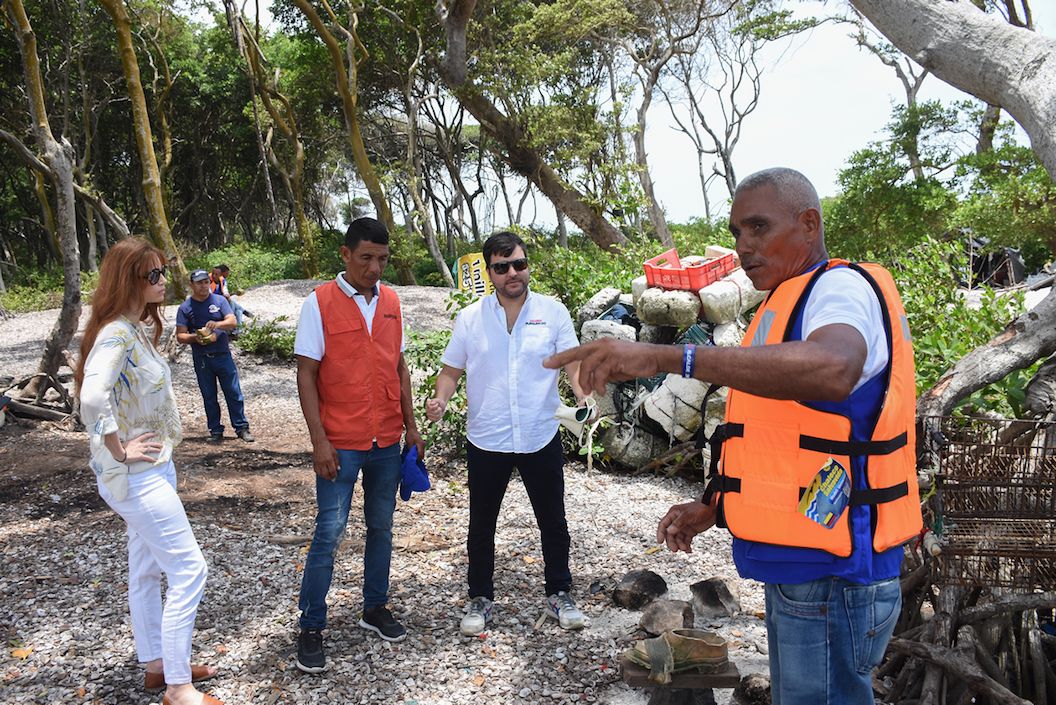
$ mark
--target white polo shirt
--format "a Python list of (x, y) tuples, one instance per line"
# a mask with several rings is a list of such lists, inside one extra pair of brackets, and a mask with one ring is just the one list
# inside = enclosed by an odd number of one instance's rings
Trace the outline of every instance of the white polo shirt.
[(468, 405), (467, 438), (475, 447), (494, 452), (529, 453), (538, 451), (551, 441), (560, 426), (553, 416), (562, 402), (558, 393), (559, 370), (543, 368), (542, 361), (552, 355), (579, 345), (568, 310), (558, 301), (529, 291), (512, 332), (508, 332), (505, 313), (494, 294), (486, 296), (462, 310), (457, 317), (450, 341), (441, 360), (443, 364), (466, 371)]
[[(303, 303), (297, 325), (294, 352), (298, 355), (321, 361), (325, 353), (325, 336), (316, 292), (313, 290)], [(356, 302), (365, 319), (368, 334), (372, 334), (372, 325), (380, 294), (380, 287), (376, 284), (373, 289), (373, 296), (370, 303), (346, 281), (343, 270), (336, 278), (340, 290)], [(406, 343), (405, 329), (401, 342), (401, 352), (405, 349)], [(402, 305), (399, 304), (402, 322)]]

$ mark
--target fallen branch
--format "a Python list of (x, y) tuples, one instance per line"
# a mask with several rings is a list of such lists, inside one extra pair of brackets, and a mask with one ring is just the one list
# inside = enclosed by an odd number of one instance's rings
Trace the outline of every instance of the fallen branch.
[(1031, 594), (1013, 594), (1001, 600), (965, 608), (959, 611), (958, 622), (962, 624), (971, 624), (986, 620), (1003, 613), (1040, 609), (1049, 609), (1056, 608), (1056, 592), (1050, 592)]
[(19, 417), (26, 417), (52, 421), (64, 421), (70, 417), (71, 411), (62, 411), (34, 404), (29, 404), (11, 400), (7, 404), (8, 411), (12, 412)]
[(910, 655), (941, 667), (953, 675), (963, 680), (969, 688), (978, 693), (984, 694), (994, 703), (1001, 705), (1033, 705), (1028, 701), (1020, 698), (988, 676), (978, 664), (966, 658), (955, 650), (914, 641), (909, 641), (898, 638), (891, 638), (888, 648), (902, 654)]

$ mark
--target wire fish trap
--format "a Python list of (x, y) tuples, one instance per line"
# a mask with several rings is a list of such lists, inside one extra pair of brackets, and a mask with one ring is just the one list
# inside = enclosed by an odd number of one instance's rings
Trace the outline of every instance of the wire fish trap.
[(1056, 423), (1001, 419), (934, 417), (928, 419), (929, 437), (935, 442), (936, 490), (932, 506), (937, 519), (935, 527), (944, 547), (937, 559), (936, 583), (1021, 589), (1056, 590)]

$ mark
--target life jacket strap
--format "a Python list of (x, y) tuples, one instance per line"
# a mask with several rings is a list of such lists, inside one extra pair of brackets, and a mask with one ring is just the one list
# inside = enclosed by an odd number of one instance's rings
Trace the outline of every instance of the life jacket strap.
[(856, 456), (870, 456), (887, 455), (905, 446), (908, 441), (908, 433), (904, 432), (893, 438), (879, 441), (840, 441), (804, 435), (800, 436), (800, 448), (807, 450), (833, 455)]

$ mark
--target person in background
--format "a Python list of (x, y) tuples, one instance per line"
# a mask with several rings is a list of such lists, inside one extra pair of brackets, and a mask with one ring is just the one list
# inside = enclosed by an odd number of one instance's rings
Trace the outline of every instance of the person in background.
[[(465, 369), (468, 382), (467, 455), (470, 519), (467, 541), (469, 606), (459, 628), (465, 636), (482, 634), (494, 607), (494, 543), (498, 514), (513, 471), (516, 467), (528, 493), (539, 526), (544, 564), (546, 613), (567, 630), (585, 627), (584, 618), (571, 595), (572, 578), (569, 566), (570, 541), (564, 507), (564, 455), (555, 411), (562, 404), (558, 389), (559, 370), (543, 369), (542, 360), (579, 345), (569, 313), (559, 301), (529, 291), (529, 263), (523, 240), (511, 232), (500, 232), (487, 239), (482, 253), (495, 291), (461, 310), (442, 360), (443, 366), (435, 384), (435, 396), (426, 403), (427, 418), (434, 423), (441, 419)], [(581, 403), (586, 395), (577, 376), (578, 361), (566, 367), (576, 397)]]
[(919, 533), (922, 523), (915, 468), (915, 385), (912, 348), (906, 316), (892, 276), (880, 266), (828, 259), (819, 197), (810, 182), (797, 171), (777, 167), (749, 175), (736, 187), (729, 222), (742, 268), (757, 289), (770, 292), (738, 348), (650, 345), (607, 339), (557, 355), (544, 364), (554, 368), (580, 360), (580, 381), (589, 389), (604, 391), (606, 383), (669, 372), (730, 388), (724, 424), (711, 441), (722, 440), (720, 468), (717, 453), (703, 499), (673, 506), (659, 523), (657, 539), (674, 551), (691, 551), (693, 537), (718, 523), (732, 532), (734, 561), (741, 576), (764, 582), (772, 699), (775, 705), (873, 705), (872, 671), (881, 661), (901, 610), (900, 569), (904, 542)]
[(303, 303), (295, 340), (299, 400), (312, 442), (318, 511), (314, 536), (305, 562), (299, 601), (300, 629), (295, 666), (306, 673), (319, 673), (327, 667), (321, 635), (327, 619), (326, 598), (333, 575), (334, 553), (346, 528), (354, 487), (362, 472), (363, 506), (366, 534), (363, 562), (363, 610), (358, 624), (390, 642), (405, 639), (405, 627), (396, 620), (387, 607), (392, 546), (393, 516), (401, 473), (400, 439), (417, 448), (419, 458), (424, 457), (424, 444), (415, 422), (409, 369), (402, 353), (405, 345), (400, 301), (393, 290), (379, 283), (389, 258), (389, 235), (383, 224), (372, 218), (359, 218), (349, 225), (340, 254), (346, 268), (332, 281), (317, 287)]
[[(215, 668), (190, 664), (192, 637), (198, 606), (204, 591), (208, 569), (178, 495), (172, 453), (182, 436), (180, 417), (173, 394), (170, 369), (156, 347), (162, 328), (159, 309), (165, 303), (165, 253), (144, 241), (130, 238), (115, 243), (105, 256), (75, 371), (81, 416), (90, 438), (92, 466), (101, 498), (127, 522), (129, 570), (128, 595), (132, 629), (139, 661), (146, 664), (145, 687), (153, 691), (165, 688), (164, 705), (218, 705), (220, 701), (195, 689), (193, 682), (216, 676)], [(165, 573), (167, 585), (163, 604), (160, 574)], [(144, 321), (152, 328), (150, 334), (143, 328)]]
[(178, 308), (176, 322), (177, 342), (191, 346), (193, 363), (206, 414), (210, 434), (209, 442), (222, 442), (224, 430), (218, 397), (218, 382), (227, 403), (229, 418), (237, 437), (246, 442), (255, 442), (244, 409), (244, 401), (237, 370), (229, 345), (228, 334), (235, 326), (235, 317), (226, 300), (221, 296), (210, 292), (210, 274), (204, 270), (194, 270), (190, 276), (191, 295)]
[(211, 283), (210, 288), (211, 292), (223, 296), (229, 303), (236, 318), (236, 327), (232, 332), (232, 337), (238, 339), (244, 317), (253, 318), (253, 313), (247, 310), (231, 295), (229, 287), (229, 267), (223, 263), (213, 268), (210, 274)]

